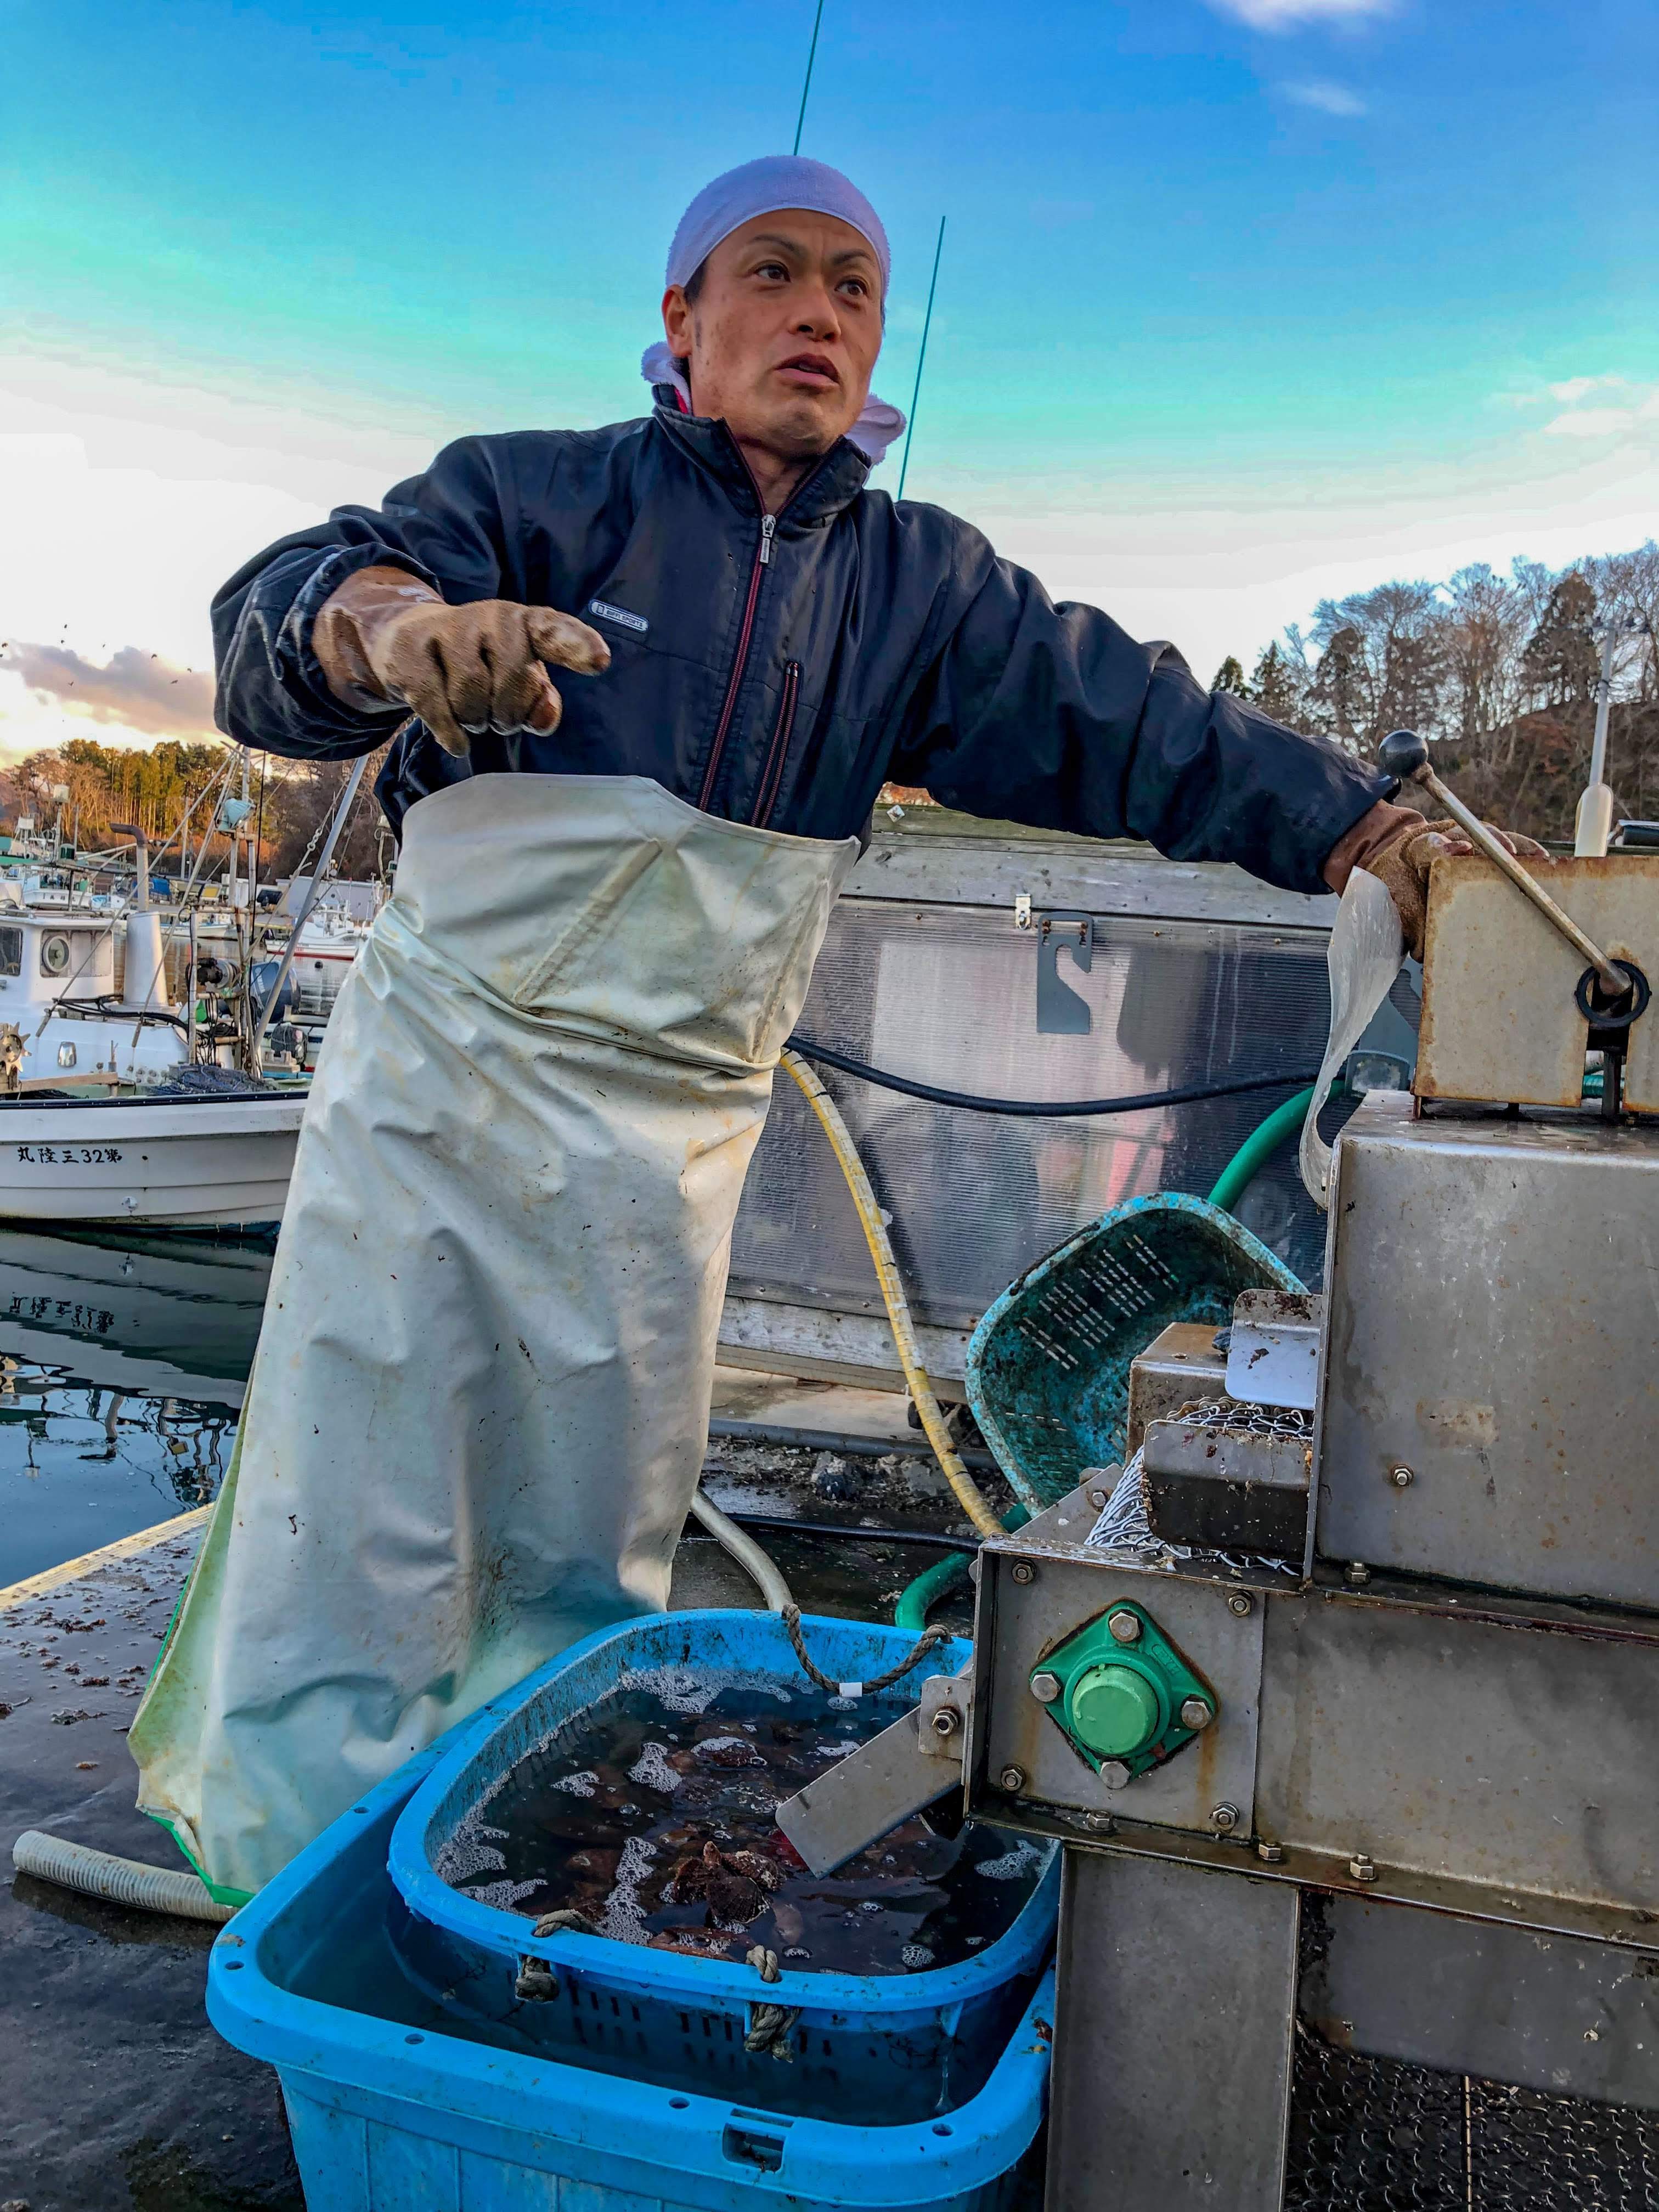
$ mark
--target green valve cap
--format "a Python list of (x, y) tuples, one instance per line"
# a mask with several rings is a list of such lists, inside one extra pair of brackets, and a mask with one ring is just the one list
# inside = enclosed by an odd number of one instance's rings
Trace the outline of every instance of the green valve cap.
[(1121, 1664), (1097, 1664), (1087, 1668), (1073, 1686), (1069, 1702), (1072, 1732), (1087, 1749), (1100, 1758), (1127, 1758), (1143, 1749), (1157, 1737), (1159, 1723), (1159, 1703), (1152, 1684), (1137, 1669)]

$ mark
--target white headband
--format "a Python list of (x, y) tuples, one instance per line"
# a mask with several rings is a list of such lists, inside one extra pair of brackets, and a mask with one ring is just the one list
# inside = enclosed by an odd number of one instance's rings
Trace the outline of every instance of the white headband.
[[(665, 283), (684, 285), (719, 244), (749, 220), (784, 209), (801, 209), (841, 219), (863, 236), (877, 256), (881, 273), (884, 305), (890, 278), (890, 254), (884, 228), (869, 202), (843, 174), (828, 165), (798, 156), (772, 155), (752, 161), (717, 177), (692, 199), (677, 228), (666, 263)], [(847, 437), (875, 465), (905, 428), (904, 414), (872, 392)], [(645, 349), (641, 373), (651, 386), (672, 386), (690, 411), (691, 394), (679, 364), (665, 342), (659, 341)]]
[(880, 266), (884, 301), (890, 279), (890, 256), (885, 231), (870, 203), (842, 173), (825, 164), (796, 155), (771, 155), (750, 161), (718, 176), (693, 198), (678, 226), (668, 256), (665, 284), (684, 284), (714, 248), (740, 226), (757, 216), (786, 209), (800, 209), (840, 219), (858, 232), (872, 248)]

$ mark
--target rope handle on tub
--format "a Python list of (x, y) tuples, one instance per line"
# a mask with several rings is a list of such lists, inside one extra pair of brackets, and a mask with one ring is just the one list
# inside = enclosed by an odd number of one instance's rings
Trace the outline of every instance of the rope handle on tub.
[(801, 1631), (799, 1607), (793, 1603), (781, 1609), (781, 1618), (795, 1656), (804, 1672), (815, 1685), (832, 1696), (860, 1697), (877, 1693), (893, 1686), (915, 1668), (932, 1649), (951, 1639), (952, 1632), (940, 1626), (927, 1627), (904, 1660), (867, 1682), (844, 1682), (829, 1677), (813, 1662), (806, 1650)]

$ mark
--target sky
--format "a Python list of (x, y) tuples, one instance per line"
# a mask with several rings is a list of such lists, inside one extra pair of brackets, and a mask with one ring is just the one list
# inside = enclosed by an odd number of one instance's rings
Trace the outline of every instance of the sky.
[[(1636, 0), (826, 0), (800, 149), (847, 168), (884, 213), (895, 256), (879, 391), (908, 408), (939, 220), (947, 224), (906, 492), (963, 514), (1060, 596), (1094, 599), (1139, 635), (1172, 638), (1206, 678), (1227, 653), (1245, 660), (1322, 595), (1525, 555), (1553, 563), (1638, 544), (1659, 526), (1659, 9)], [(793, 140), (815, 0), (587, 0), (583, 7), (228, 0), (0, 0), (0, 754), (82, 735), (180, 735), (205, 721), (212, 592), (261, 545), (343, 501), (371, 501), (465, 431), (602, 424), (641, 412), (639, 352), (656, 336), (665, 245), (686, 198), (714, 173)], [(872, 481), (896, 488), (897, 448)]]

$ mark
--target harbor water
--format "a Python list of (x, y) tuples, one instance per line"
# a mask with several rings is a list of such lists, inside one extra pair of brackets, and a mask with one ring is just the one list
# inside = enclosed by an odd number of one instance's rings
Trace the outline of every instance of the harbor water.
[(172, 1236), (118, 1240), (0, 1228), (0, 1588), (212, 1501), (227, 1468), (269, 1282), (271, 1253), (268, 1241)]

